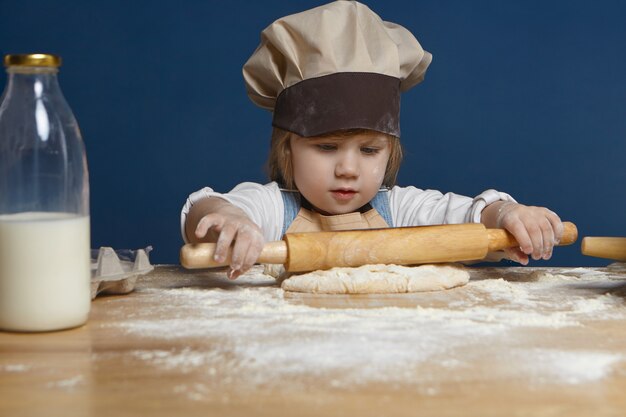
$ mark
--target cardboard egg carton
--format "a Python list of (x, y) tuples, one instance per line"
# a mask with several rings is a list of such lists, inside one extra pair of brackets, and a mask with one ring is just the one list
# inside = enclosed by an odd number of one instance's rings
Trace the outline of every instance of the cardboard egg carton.
[(116, 251), (110, 247), (102, 247), (98, 250), (92, 250), (91, 277), (91, 297), (92, 301), (98, 294), (126, 294), (133, 291), (138, 277), (155, 269), (150, 263), (148, 255), (152, 248), (151, 246), (144, 249), (132, 250), (120, 250)]
[(612, 272), (617, 272), (626, 273), (626, 262), (616, 262), (609, 264), (607, 267), (608, 270)]

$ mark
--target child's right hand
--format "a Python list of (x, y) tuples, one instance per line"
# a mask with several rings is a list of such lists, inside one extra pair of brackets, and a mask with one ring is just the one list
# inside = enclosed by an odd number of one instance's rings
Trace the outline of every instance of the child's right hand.
[(503, 228), (510, 232), (519, 243), (519, 247), (505, 250), (508, 258), (524, 265), (528, 264), (530, 256), (535, 260), (543, 259), (548, 260), (552, 255), (553, 247), (559, 243), (562, 238), (564, 227), (558, 215), (545, 207), (527, 206), (513, 202), (500, 201), (487, 206), (483, 211), (483, 222), (488, 227)]
[(228, 250), (232, 247), (230, 270), (227, 275), (231, 279), (235, 279), (251, 268), (258, 258), (263, 248), (265, 241), (260, 228), (238, 209), (234, 207), (223, 208), (218, 212), (207, 214), (200, 219), (194, 232), (196, 238), (203, 240), (208, 235), (214, 237), (210, 240), (216, 241), (216, 249), (213, 257), (216, 262), (222, 262), (227, 258)]

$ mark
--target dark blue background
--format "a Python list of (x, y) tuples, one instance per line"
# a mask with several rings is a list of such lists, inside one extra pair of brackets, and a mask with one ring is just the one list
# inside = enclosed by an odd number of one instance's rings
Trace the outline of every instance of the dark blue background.
[[(624, 194), (626, 151), (626, 3), (619, 1), (504, 1), (380, 0), (367, 3), (383, 18), (406, 26), (435, 57), (424, 83), (402, 96), (402, 130), (406, 156), (398, 183), (474, 195), (489, 187), (509, 192), (522, 203), (547, 206), (579, 226), (580, 235), (626, 235), (626, 198)], [(175, 263), (180, 245), (179, 211), (188, 194), (207, 184), (222, 192), (245, 180), (266, 182), (263, 166), (269, 145), (270, 113), (255, 107), (247, 98), (241, 74), (242, 65), (257, 46), (261, 30), (276, 18), (322, 4), (316, 1), (108, 1), (104, 2), (0, 0), (0, 53), (50, 52), (63, 56), (60, 84), (79, 122), (87, 147), (91, 181), (92, 247), (135, 248), (153, 245), (152, 261), (156, 263)], [(579, 245), (557, 249), (553, 260), (542, 265), (605, 265), (606, 261), (580, 256)], [(7, 79), (2, 72), (0, 85)]]

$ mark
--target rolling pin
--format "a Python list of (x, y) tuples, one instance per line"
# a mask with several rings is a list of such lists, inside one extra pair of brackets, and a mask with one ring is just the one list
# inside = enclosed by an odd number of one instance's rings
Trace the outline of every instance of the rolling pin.
[(586, 237), (582, 239), (581, 251), (584, 255), (615, 260), (619, 261), (626, 262), (626, 238), (620, 237)]
[[(489, 252), (497, 251), (519, 245), (510, 233), (502, 229), (488, 229), (480, 223), (468, 224), (407, 227), (330, 232), (287, 233), (282, 241), (268, 242), (264, 247), (257, 262), (272, 264), (283, 264), (288, 272), (301, 272), (328, 269), (335, 267), (355, 267), (367, 264), (390, 264), (405, 265), (479, 260), (485, 258)], [(192, 269), (230, 265), (230, 252), (225, 262), (216, 263), (213, 258), (215, 243), (184, 244), (180, 252), (180, 261), (185, 268)], [(573, 223), (565, 222), (563, 236), (559, 245), (567, 245), (577, 241), (577, 228)]]

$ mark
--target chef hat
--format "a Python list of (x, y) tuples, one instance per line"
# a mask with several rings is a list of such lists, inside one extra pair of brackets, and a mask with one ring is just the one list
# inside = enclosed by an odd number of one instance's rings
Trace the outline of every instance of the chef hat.
[(402, 26), (384, 21), (366, 6), (356, 1), (337, 1), (319, 7), (279, 19), (266, 28), (261, 35), (261, 43), (242, 68), (248, 94), (252, 101), (259, 106), (273, 111), (273, 125), (304, 137), (317, 136), (334, 131), (358, 128), (370, 129), (399, 137), (400, 94), (422, 81), (433, 56), (424, 51), (414, 36)]

